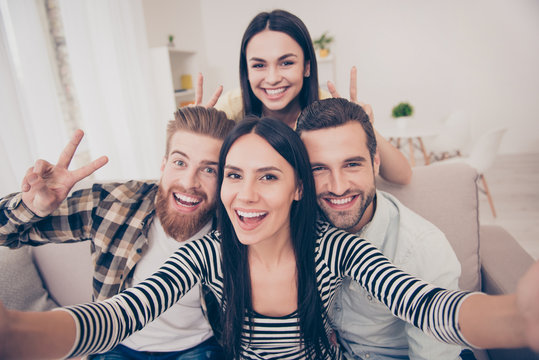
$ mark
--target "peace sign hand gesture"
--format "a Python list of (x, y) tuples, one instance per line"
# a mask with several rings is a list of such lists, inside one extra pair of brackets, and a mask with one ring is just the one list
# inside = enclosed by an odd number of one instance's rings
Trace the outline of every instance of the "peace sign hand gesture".
[[(203, 95), (203, 77), (202, 73), (198, 73), (197, 84), (196, 90), (195, 93), (195, 105), (198, 106), (198, 105), (202, 105)], [(223, 85), (220, 85), (216, 90), (213, 95), (211, 99), (204, 105), (203, 106), (207, 108), (210, 108), (214, 107), (222, 93), (223, 89)]]
[(40, 159), (35, 162), (34, 166), (28, 169), (22, 183), (22, 199), (25, 205), (33, 212), (37, 215), (42, 217), (47, 216), (54, 211), (67, 196), (74, 185), (79, 181), (90, 175), (108, 162), (108, 158), (103, 156), (87, 165), (72, 171), (68, 170), (69, 165), (84, 135), (83, 130), (77, 130), (68, 144), (62, 152), (56, 165)]
[[(374, 122), (374, 116), (373, 111), (371, 105), (358, 101), (357, 92), (357, 67), (353, 66), (350, 73), (350, 101), (360, 105), (368, 116), (372, 125)], [(337, 98), (341, 97), (336, 89), (335, 85), (330, 81), (327, 82), (328, 89), (333, 98)]]

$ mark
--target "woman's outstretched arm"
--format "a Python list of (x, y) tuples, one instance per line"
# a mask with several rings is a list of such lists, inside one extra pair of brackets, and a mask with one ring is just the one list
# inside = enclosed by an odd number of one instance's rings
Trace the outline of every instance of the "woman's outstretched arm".
[(132, 288), (126, 290), (105, 301), (72, 306), (43, 313), (10, 311), (0, 305), (0, 358), (24, 359), (69, 357), (101, 352), (112, 348), (136, 331), (141, 329), (169, 308), (205, 276), (211, 281), (215, 281), (216, 269), (207, 270), (220, 258), (218, 242), (207, 239), (208, 235), (204, 238), (184, 245), (171, 256), (160, 269), (149, 278)]
[(439, 288), (407, 274), (398, 269), (376, 248), (366, 241), (340, 230), (330, 227), (326, 235), (330, 241), (326, 241), (323, 246), (344, 250), (340, 258), (347, 261), (336, 264), (334, 269), (338, 276), (349, 276), (357, 281), (376, 298), (383, 303), (398, 317), (412, 324), (443, 342), (482, 348), (514, 348), (528, 346), (539, 351), (539, 260), (535, 263), (521, 279), (516, 294), (494, 296), (481, 293), (470, 293)]
[(73, 347), (76, 336), (76, 327), (75, 322), (70, 314), (64, 311), (32, 312), (11, 311), (4, 308), (0, 302), (0, 359), (35, 359), (37, 354), (40, 358), (62, 358), (67, 356)]
[(539, 353), (539, 261), (536, 261), (520, 280), (518, 285), (516, 294), (496, 296), (479, 294), (471, 296), (462, 304), (459, 316), (459, 324), (464, 335), (473, 345), (483, 348), (523, 347), (528, 346)]

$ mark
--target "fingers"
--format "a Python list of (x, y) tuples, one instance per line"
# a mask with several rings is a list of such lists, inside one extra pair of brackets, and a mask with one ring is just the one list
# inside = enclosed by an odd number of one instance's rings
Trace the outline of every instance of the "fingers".
[(72, 172), (73, 177), (75, 182), (77, 182), (85, 178), (90, 175), (97, 170), (102, 167), (108, 162), (108, 158), (106, 156), (102, 156), (89, 164), (78, 169)]
[(77, 148), (81, 141), (84, 135), (84, 133), (81, 129), (76, 130), (71, 139), (60, 155), (57, 165), (62, 168), (67, 169), (75, 153)]
[(350, 76), (350, 101), (352, 102), (356, 102), (357, 104), (357, 69), (354, 65), (351, 69)]
[(330, 81), (328, 81), (327, 84), (328, 89), (333, 98), (339, 98), (341, 97), (337, 91), (335, 85)]
[(202, 103), (203, 95), (203, 78), (202, 73), (199, 72), (198, 75), (197, 80), (197, 84), (195, 94), (195, 105), (199, 105)]
[(34, 167), (32, 167), (28, 169), (22, 181), (22, 183), (21, 188), (22, 192), (26, 192), (30, 191), (31, 188), (28, 179), (30, 175), (35, 176), (35, 174), (33, 174), (34, 170)]
[(213, 108), (217, 102), (223, 91), (223, 87), (221, 84), (216, 90), (212, 97), (205, 106), (207, 108)]
[(372, 125), (374, 122), (374, 116), (372, 106), (369, 104), (367, 104), (362, 102), (358, 102), (359, 105), (363, 108), (365, 112), (368, 116), (371, 123)]

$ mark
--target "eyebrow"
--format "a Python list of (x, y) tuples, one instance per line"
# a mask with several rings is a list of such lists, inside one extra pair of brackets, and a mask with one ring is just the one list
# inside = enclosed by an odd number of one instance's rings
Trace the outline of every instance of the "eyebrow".
[[(288, 53), (283, 55), (278, 58), (279, 61), (283, 60), (289, 57), (297, 57), (299, 56), (293, 53)], [(255, 61), (264, 62), (267, 61), (261, 58), (253, 57), (252, 57), (247, 61)]]
[[(282, 170), (274, 166), (266, 166), (268, 167), (264, 167), (256, 169), (256, 171), (257, 173), (270, 171), (276, 171), (282, 173)], [(228, 169), (240, 172), (244, 172), (243, 171), (241, 168), (231, 165), (225, 165), (225, 169)]]
[[(345, 158), (347, 159), (343, 160), (343, 163), (356, 162), (366, 162), (367, 160), (365, 157), (361, 156), (354, 156), (356, 157)], [(321, 162), (311, 162), (311, 167), (324, 166), (326, 166), (326, 164)]]
[(361, 156), (357, 156), (349, 158), (348, 158), (343, 161), (345, 162), (365, 162), (368, 160), (365, 157)]
[[(179, 150), (172, 150), (170, 154), (171, 156), (177, 154), (182, 156), (188, 159), (190, 159), (188, 155), (185, 153)], [(206, 165), (212, 165), (216, 166), (218, 165), (218, 161), (204, 160), (203, 161), (202, 159), (201, 164)]]

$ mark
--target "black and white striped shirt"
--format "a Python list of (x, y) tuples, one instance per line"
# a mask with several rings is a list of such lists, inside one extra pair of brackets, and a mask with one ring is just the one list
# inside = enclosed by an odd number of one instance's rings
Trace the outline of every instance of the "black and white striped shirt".
[[(363, 287), (384, 304), (397, 316), (411, 323), (442, 341), (469, 346), (458, 328), (458, 310), (467, 293), (437, 288), (398, 270), (370, 243), (354, 235), (335, 228), (324, 222), (318, 222), (317, 227), (318, 236), (315, 251), (316, 272), (318, 287), (324, 307), (328, 309), (343, 277), (349, 276), (359, 282)], [(106, 301), (70, 307), (66, 309), (72, 314), (77, 325), (77, 337), (70, 356), (99, 352), (110, 349), (132, 333), (138, 330), (163, 312), (199, 281), (206, 284), (221, 302), (223, 289), (219, 232), (213, 232), (201, 239), (182, 246), (154, 275), (138, 285)], [(249, 319), (246, 315), (242, 342), (243, 358), (248, 359), (302, 359), (304, 355), (299, 339), (298, 317), (296, 313), (283, 317), (270, 317), (252, 312), (253, 327), (251, 332), (249, 328)]]

